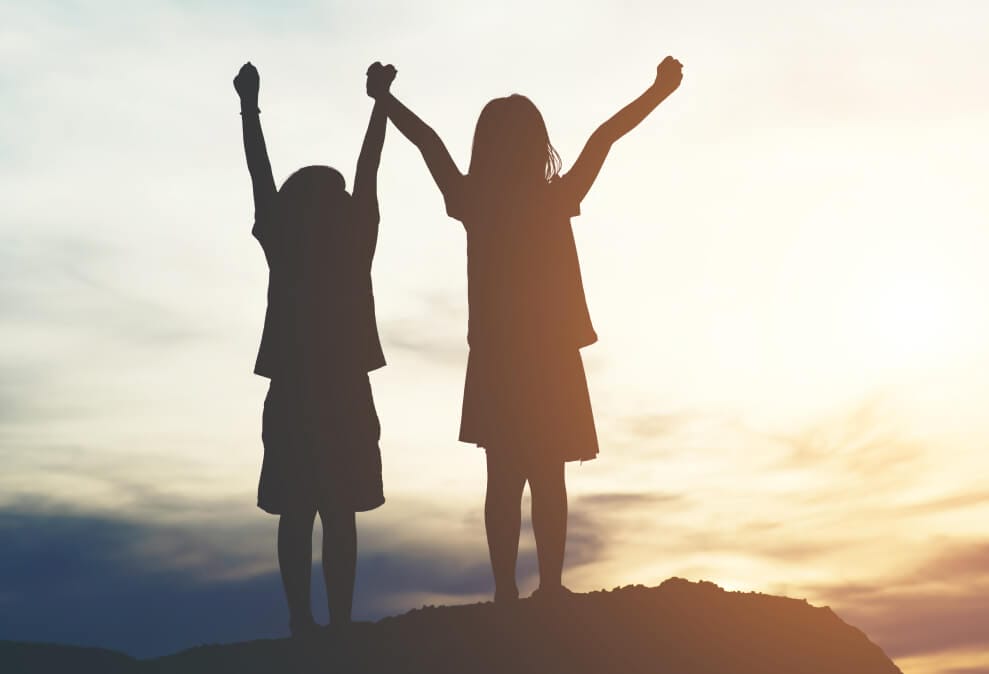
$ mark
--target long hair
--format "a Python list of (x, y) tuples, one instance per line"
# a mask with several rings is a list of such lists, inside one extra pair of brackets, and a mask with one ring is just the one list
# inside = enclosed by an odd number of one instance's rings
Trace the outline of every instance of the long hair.
[(492, 99), (483, 109), (476, 124), (468, 175), (486, 190), (528, 190), (557, 176), (561, 167), (560, 157), (550, 142), (546, 126), (541, 113), (530, 99), (518, 94)]

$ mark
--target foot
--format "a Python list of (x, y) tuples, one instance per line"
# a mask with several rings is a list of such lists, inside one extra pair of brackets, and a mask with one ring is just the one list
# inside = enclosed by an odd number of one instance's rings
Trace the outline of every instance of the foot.
[(331, 618), (330, 622), (323, 628), (329, 633), (344, 635), (348, 633), (352, 630), (354, 623), (350, 620), (334, 620)]
[(497, 605), (509, 605), (518, 601), (519, 597), (519, 593), (517, 588), (513, 587), (506, 590), (500, 590), (496, 589), (494, 596), (494, 603)]
[(364, 638), (374, 623), (365, 621), (331, 622), (321, 629), (333, 639), (346, 640), (351, 640)]
[(562, 584), (551, 586), (541, 586), (534, 591), (530, 598), (539, 601), (558, 601), (570, 597), (572, 597), (576, 594)]
[(289, 627), (291, 635), (293, 639), (307, 639), (319, 634), (320, 630), (319, 626), (311, 616), (307, 618), (290, 620)]

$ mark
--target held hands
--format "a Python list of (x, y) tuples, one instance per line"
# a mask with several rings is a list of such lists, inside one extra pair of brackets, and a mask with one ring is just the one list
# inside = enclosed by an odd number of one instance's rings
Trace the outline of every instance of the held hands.
[(389, 64), (385, 66), (379, 62), (375, 62), (367, 69), (366, 89), (368, 96), (375, 99), (385, 95), (389, 92), (389, 88), (397, 73), (397, 71), (393, 65)]
[(240, 69), (238, 73), (233, 80), (233, 84), (241, 100), (242, 108), (256, 108), (258, 100), (259, 84), (259, 73), (253, 64), (247, 62)]
[(657, 72), (654, 87), (668, 93), (670, 93), (678, 88), (682, 80), (682, 63), (671, 56), (667, 56), (657, 67)]

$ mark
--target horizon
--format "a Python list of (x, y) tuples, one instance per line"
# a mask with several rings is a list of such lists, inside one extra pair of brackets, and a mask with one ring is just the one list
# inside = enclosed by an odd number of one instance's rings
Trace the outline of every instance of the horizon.
[[(989, 56), (984, 34), (989, 6), (972, 1), (890, 7), (879, 1), (812, 7), (761, 1), (741, 7), (712, 0), (664, 11), (650, 3), (523, 3), (477, 8), (448, 3), (373, 2), (355, 9), (302, 1), (277, 8), (217, 2), (89, 5), (43, 2), (6, 5), (0, 52), (2, 247), (0, 386), (0, 536), (0, 638), (96, 645), (146, 657), (202, 643), (283, 635), (288, 625), (274, 551), (276, 519), (255, 508), (265, 380), (251, 374), (264, 315), (267, 267), (251, 231), (253, 208), (232, 78), (246, 60), (259, 67), (261, 117), (277, 185), (304, 164), (334, 165), (350, 184), (371, 103), (363, 91), (366, 65), (379, 60), (399, 68), (392, 90), (440, 134), (461, 170), (466, 167), (474, 123), (485, 101), (520, 92), (538, 104), (566, 171), (594, 128), (651, 84), (657, 64), (669, 53), (685, 64), (682, 87), (614, 148), (573, 224), (591, 316), (600, 340), (582, 351), (601, 445), (598, 459), (566, 469), (571, 500), (565, 583), (576, 591), (660, 582), (671, 575), (827, 605), (874, 640), (908, 674), (989, 672), (989, 579), (988, 488), (989, 312), (982, 290), (989, 285), (989, 200), (984, 191), (989, 92), (977, 86)], [(359, 555), (355, 618), (372, 619), (428, 604), (486, 601), (493, 590), (483, 532), (484, 451), (456, 441), (466, 358), (466, 261), (462, 225), (449, 217), (416, 149), (389, 123), (379, 175), (380, 233), (373, 273), (378, 322), (388, 366), (370, 375), (382, 428), (385, 506), (358, 517)], [(518, 571), (523, 594), (534, 589), (535, 560), (527, 511)]]

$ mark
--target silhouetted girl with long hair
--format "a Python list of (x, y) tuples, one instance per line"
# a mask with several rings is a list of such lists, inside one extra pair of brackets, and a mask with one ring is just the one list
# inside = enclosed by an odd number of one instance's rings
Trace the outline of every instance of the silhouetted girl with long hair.
[[(241, 100), (244, 148), (253, 186), (255, 210), (253, 233), (263, 248), (269, 268), (268, 305), (254, 373), (271, 379), (262, 417), (264, 456), (258, 490), (258, 507), (278, 516), (278, 560), (294, 635), (311, 634), (316, 628), (310, 607), (311, 537), (317, 511), (323, 524), (322, 564), (332, 625), (350, 622), (356, 563), (355, 512), (375, 509), (383, 503), (379, 442), (380, 430), (367, 373), (385, 365), (376, 325), (370, 272), (378, 234), (377, 173), (387, 120), (381, 105), (375, 103), (357, 165), (352, 196), (346, 192), (342, 174), (327, 166), (309, 166), (294, 172), (277, 192), (260, 124), (258, 105), (259, 76), (253, 65), (246, 63), (233, 81)], [(379, 65), (368, 70), (368, 89), (379, 94), (386, 90), (394, 74)]]
[(495, 602), (518, 599), (515, 573), (521, 522), (521, 498), (526, 481), (530, 484), (540, 580), (537, 596), (555, 597), (567, 592), (561, 581), (567, 522), (565, 462), (592, 459), (598, 454), (598, 443), (579, 349), (597, 340), (586, 305), (570, 218), (579, 214), (579, 205), (597, 176), (612, 144), (633, 128), (680, 85), (682, 64), (669, 56), (658, 66), (655, 82), (643, 94), (599, 127), (592, 135), (569, 173), (560, 176), (561, 160), (551, 144), (540, 112), (529, 99), (516, 94), (488, 102), (477, 121), (468, 174), (461, 174), (438, 135), (392, 95), (384, 91), (377, 99), (398, 129), (418, 147), (445, 200), (448, 215), (461, 221), (466, 229), (470, 347), (459, 439), (485, 448), (487, 457), (486, 532), (495, 582)]

